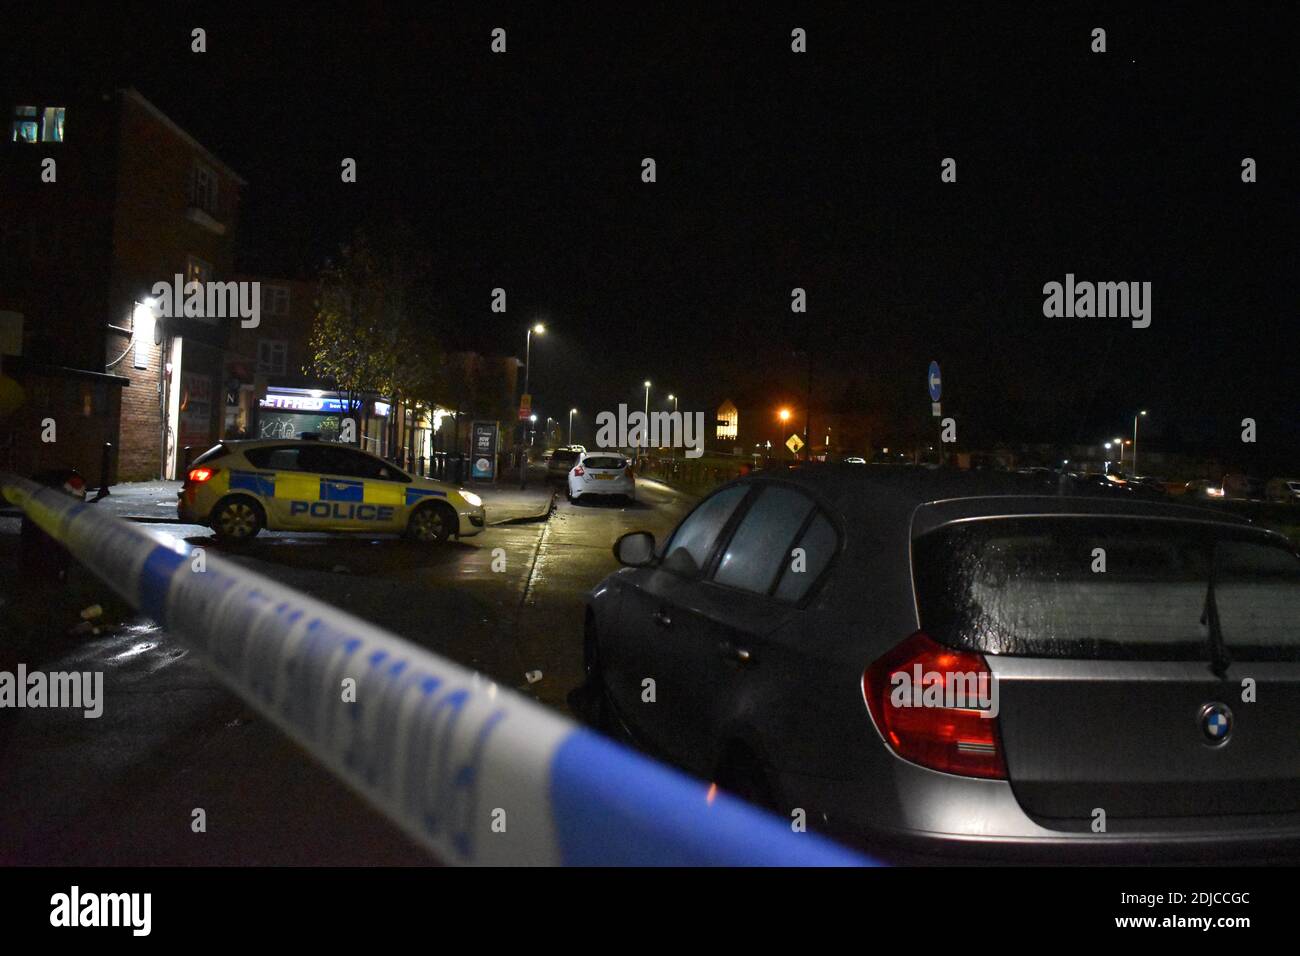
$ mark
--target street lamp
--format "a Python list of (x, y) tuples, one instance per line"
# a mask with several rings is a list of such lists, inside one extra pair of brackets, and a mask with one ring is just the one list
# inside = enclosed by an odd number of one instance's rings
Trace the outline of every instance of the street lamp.
[(1131, 463), (1131, 469), (1135, 478), (1137, 475), (1138, 421), (1140, 416), (1147, 416), (1147, 411), (1142, 409), (1139, 413), (1135, 414), (1134, 421), (1133, 444), (1133, 451)]
[[(544, 325), (539, 322), (529, 328), (526, 337), (525, 368), (525, 384), (523, 394), (529, 396), (531, 364), (530, 354), (531, 348), (531, 338), (533, 334), (542, 334), (546, 331)], [(520, 474), (521, 490), (526, 487), (527, 463), (527, 455), (523, 448), (525, 427), (521, 421), (521, 437)], [(535, 422), (535, 415), (531, 420)]]
[(1116, 438), (1112, 440), (1119, 448), (1119, 469), (1122, 473), (1123, 469), (1124, 442), (1122, 438)]
[(650, 388), (652, 383), (648, 380), (643, 383), (645, 388), (645, 414), (644, 427), (642, 439), (642, 446), (648, 450), (649, 430), (649, 416), (648, 412)]
[(572, 447), (572, 427), (573, 417), (577, 412), (577, 408), (571, 408), (569, 413), (568, 430), (568, 444)]

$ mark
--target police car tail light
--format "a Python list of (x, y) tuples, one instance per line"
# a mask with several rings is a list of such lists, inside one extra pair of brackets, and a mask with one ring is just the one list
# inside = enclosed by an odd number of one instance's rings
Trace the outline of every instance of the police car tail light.
[(573, 472), (574, 476), (579, 477), (584, 477), (585, 473), (584, 469), (580, 466), (576, 466)]
[(867, 667), (862, 679), (862, 691), (875, 725), (889, 746), (901, 757), (925, 767), (957, 775), (1006, 780), (1008, 776), (1000, 741), (996, 702), (997, 684), (981, 654), (944, 647), (919, 630)]
[(634, 471), (631, 464), (624, 469), (625, 476), (630, 478), (634, 478)]
[(187, 476), (187, 482), (196, 484), (205, 482), (212, 478), (218, 471), (219, 469), (200, 466), (190, 469)]

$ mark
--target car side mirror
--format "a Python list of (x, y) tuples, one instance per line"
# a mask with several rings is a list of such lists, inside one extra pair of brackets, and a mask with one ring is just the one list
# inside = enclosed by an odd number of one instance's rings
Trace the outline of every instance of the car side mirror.
[(614, 556), (622, 565), (634, 567), (643, 567), (652, 564), (655, 559), (655, 539), (653, 534), (643, 531), (636, 531), (625, 534), (618, 538), (613, 547)]

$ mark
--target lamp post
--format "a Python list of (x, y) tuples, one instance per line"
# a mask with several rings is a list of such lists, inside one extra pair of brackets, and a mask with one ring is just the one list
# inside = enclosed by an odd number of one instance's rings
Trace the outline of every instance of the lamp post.
[[(781, 430), (783, 434), (786, 425), (791, 417), (791, 411), (787, 408), (781, 408), (778, 413), (778, 417), (781, 423), (782, 428)], [(778, 434), (778, 445), (780, 444), (781, 434)]]
[(571, 448), (572, 445), (572, 427), (573, 417), (577, 412), (577, 408), (571, 408), (569, 413), (568, 428), (568, 443)]
[(1119, 447), (1119, 472), (1123, 472), (1124, 440), (1121, 438), (1116, 438), (1112, 440)]
[[(537, 323), (528, 329), (526, 337), (525, 368), (525, 378), (524, 395), (529, 395), (531, 364), (531, 338), (534, 333), (541, 335), (546, 331), (543, 323)], [(525, 437), (526, 427), (521, 419), (520, 428), (520, 487), (522, 491), (526, 487), (527, 467), (527, 453), (524, 441)], [(535, 415), (531, 418), (535, 422)]]
[(1131, 462), (1131, 468), (1134, 476), (1137, 476), (1138, 427), (1139, 417), (1148, 415), (1146, 410), (1142, 410), (1134, 416), (1133, 446), (1133, 450)]
[[(649, 417), (648, 412), (650, 389), (652, 384), (648, 379), (643, 383), (645, 388), (645, 420), (641, 446), (648, 450), (649, 430)], [(640, 455), (640, 448), (637, 453)]]
[[(679, 423), (678, 427), (681, 427), (678, 415), (678, 397), (674, 394), (670, 393), (667, 398), (674, 403), (674, 414), (675, 418)], [(675, 459), (677, 457), (676, 448), (674, 447), (670, 456)], [(682, 433), (684, 436), (684, 429)]]

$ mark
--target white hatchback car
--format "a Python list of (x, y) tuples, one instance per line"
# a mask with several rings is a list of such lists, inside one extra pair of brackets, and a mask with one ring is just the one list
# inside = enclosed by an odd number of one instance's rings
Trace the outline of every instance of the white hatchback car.
[(635, 501), (635, 477), (629, 460), (618, 452), (581, 452), (578, 460), (570, 470), (567, 479), (567, 492), (569, 500), (576, 501), (584, 497), (594, 495), (621, 496), (630, 501)]

